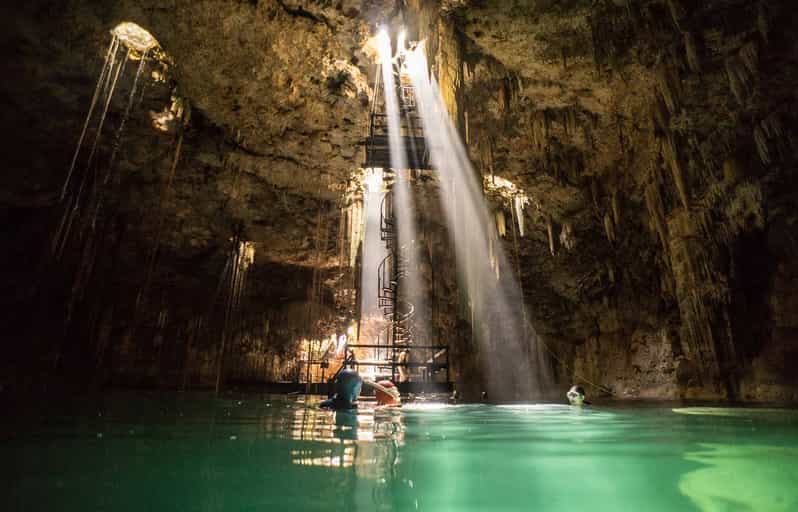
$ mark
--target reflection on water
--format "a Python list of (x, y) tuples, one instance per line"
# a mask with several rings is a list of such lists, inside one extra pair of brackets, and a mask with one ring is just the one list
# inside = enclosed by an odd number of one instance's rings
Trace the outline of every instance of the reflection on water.
[[(698, 443), (695, 449), (684, 454), (685, 460), (700, 465), (695, 470), (684, 473), (679, 482), (679, 489), (686, 496), (703, 512), (727, 511), (770, 512), (798, 511), (798, 450), (792, 438), (790, 443), (785, 443), (783, 438), (772, 436), (774, 428), (783, 425), (786, 420), (794, 426), (797, 418), (795, 412), (781, 409), (764, 408), (685, 407), (672, 409), (674, 413), (692, 416), (717, 419), (713, 426), (720, 441), (742, 427), (748, 436), (735, 436), (734, 443), (710, 442)], [(753, 439), (762, 439), (762, 433), (771, 444), (752, 444)]]
[(703, 512), (730, 511), (765, 512), (793, 512), (798, 510), (798, 468), (798, 449), (764, 445), (731, 445), (707, 443), (700, 445), (700, 450), (685, 454), (685, 460), (699, 463), (704, 467), (684, 474), (679, 483), (679, 489)]
[(360, 511), (453, 510), (459, 511), (526, 510), (603, 512), (633, 510), (650, 512), (747, 510), (756, 512), (798, 510), (798, 412), (728, 409), (674, 411), (668, 408), (613, 408), (528, 404), (506, 406), (417, 403), (396, 410), (365, 407), (348, 413), (318, 409), (318, 400), (301, 397), (244, 397), (224, 399), (182, 396), (108, 396), (75, 404), (43, 403), (32, 413), (5, 418), (0, 430), (0, 511), (179, 511), (276, 510)]
[(308, 466), (317, 466), (328, 467), (345, 468), (353, 466), (355, 458), (355, 446), (348, 446), (341, 449), (324, 449), (315, 451), (307, 449), (301, 450), (291, 450), (293, 464)]
[[(316, 407), (316, 404), (311, 404), (306, 407), (293, 409), (293, 421), (290, 435), (292, 439), (324, 442), (341, 443), (348, 441), (371, 441), (388, 438), (402, 441), (402, 415), (400, 409), (380, 408), (365, 406), (349, 411), (332, 411)], [(272, 416), (267, 421), (279, 423), (283, 419)], [(280, 430), (273, 426), (270, 430)]]
[(671, 409), (674, 413), (701, 416), (736, 417), (749, 417), (765, 418), (767, 417), (778, 418), (784, 415), (784, 409), (766, 408), (745, 408), (741, 407), (737, 408), (721, 407), (683, 407)]
[(381, 479), (398, 460), (398, 453), (403, 440), (402, 414), (397, 410), (363, 406), (359, 409), (350, 411), (330, 411), (312, 406), (294, 410), (291, 439), (315, 442), (305, 444), (302, 449), (291, 450), (291, 462), (298, 465), (337, 468), (355, 467), (357, 475), (364, 478)]

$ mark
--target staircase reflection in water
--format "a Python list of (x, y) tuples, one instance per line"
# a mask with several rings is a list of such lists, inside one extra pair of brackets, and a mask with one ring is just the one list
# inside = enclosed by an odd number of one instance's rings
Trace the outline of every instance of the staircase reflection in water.
[[(389, 469), (398, 462), (400, 448), (403, 444), (404, 432), (401, 411), (376, 409), (365, 403), (360, 409), (349, 411), (331, 411), (318, 409), (312, 406), (295, 410), (293, 414), (293, 421), (287, 432), (292, 440), (307, 441), (299, 448), (290, 449), (291, 461), (294, 465), (336, 468), (354, 468), (358, 477), (373, 479), (385, 478)], [(278, 426), (275, 430), (282, 429)]]

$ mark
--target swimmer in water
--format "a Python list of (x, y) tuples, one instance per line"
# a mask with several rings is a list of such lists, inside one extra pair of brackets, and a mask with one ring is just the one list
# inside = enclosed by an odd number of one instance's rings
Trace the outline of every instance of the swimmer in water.
[(321, 403), (319, 407), (340, 410), (354, 409), (357, 408), (357, 399), (361, 391), (363, 381), (359, 374), (353, 369), (346, 368), (340, 371), (335, 379), (335, 395)]
[(570, 405), (574, 406), (589, 405), (591, 403), (585, 400), (585, 393), (584, 389), (580, 386), (574, 385), (569, 390), (566, 395), (569, 401)]
[(400, 352), (397, 359), (398, 364), (397, 369), (399, 373), (399, 382), (401, 383), (408, 382), (409, 378), (409, 373), (408, 364), (410, 357), (409, 351), (405, 349)]
[(378, 405), (382, 406), (401, 407), (402, 404), (400, 394), (398, 388), (389, 380), (381, 380), (383, 381), (375, 382), (365, 381), (365, 384), (375, 389), (375, 397)]

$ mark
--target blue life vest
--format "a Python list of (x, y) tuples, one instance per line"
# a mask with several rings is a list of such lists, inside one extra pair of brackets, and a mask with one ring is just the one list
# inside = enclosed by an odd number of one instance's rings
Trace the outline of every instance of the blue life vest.
[(343, 369), (338, 375), (335, 384), (336, 393), (334, 397), (321, 403), (321, 407), (337, 409), (351, 409), (357, 406), (355, 403), (361, 391), (362, 385), (362, 379), (356, 371), (352, 369)]

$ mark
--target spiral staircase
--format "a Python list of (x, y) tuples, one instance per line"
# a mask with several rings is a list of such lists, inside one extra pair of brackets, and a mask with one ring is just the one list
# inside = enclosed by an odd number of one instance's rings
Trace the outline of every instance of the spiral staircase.
[[(449, 384), (449, 355), (448, 344), (420, 344), (415, 338), (413, 327), (417, 308), (401, 293), (403, 282), (414, 269), (410, 269), (408, 252), (415, 248), (400, 244), (394, 206), (394, 190), (397, 169), (392, 169), (387, 117), (384, 98), (384, 90), (379, 84), (381, 74), (377, 72), (377, 80), (371, 111), (368, 137), (362, 142), (365, 147), (364, 168), (381, 168), (385, 193), (380, 206), (380, 235), (387, 248), (387, 256), (380, 262), (378, 270), (378, 304), (387, 323), (386, 329), (370, 344), (348, 344), (348, 349), (370, 349), (374, 359), (350, 362), (353, 367), (374, 366), (376, 375), (389, 376), (394, 383), (401, 374), (408, 381), (415, 382), (432, 379), (439, 370), (446, 370), (445, 382)], [(420, 118), (416, 106), (414, 91), (401, 76), (396, 75), (401, 117), (401, 133), (403, 145), (407, 154), (408, 168), (414, 171), (432, 170)]]

